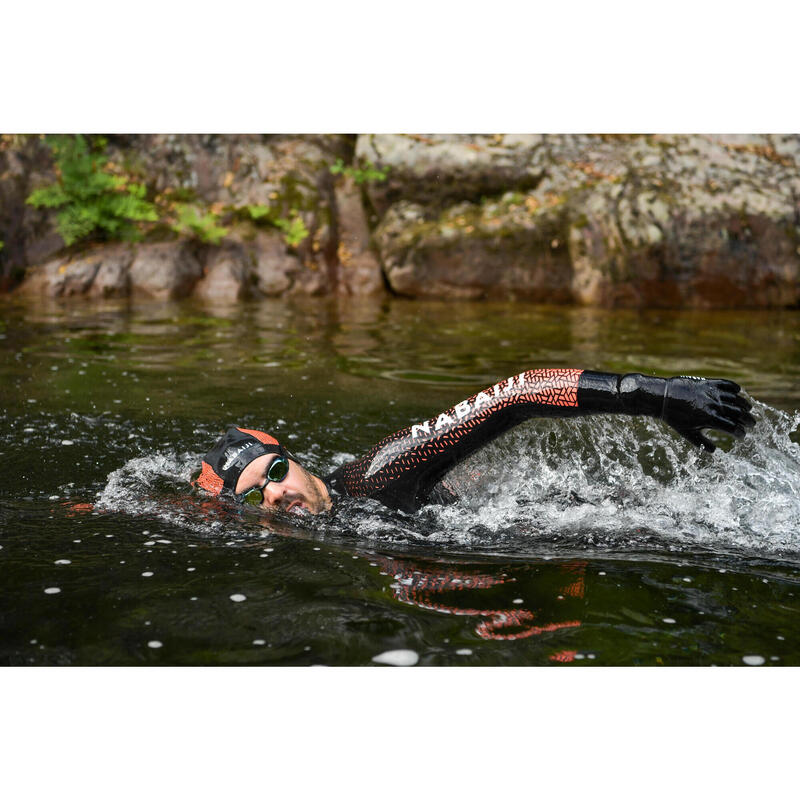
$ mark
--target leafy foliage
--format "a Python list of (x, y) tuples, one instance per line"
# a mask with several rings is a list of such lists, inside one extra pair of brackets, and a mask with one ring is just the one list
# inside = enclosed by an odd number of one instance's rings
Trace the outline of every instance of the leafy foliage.
[(140, 234), (135, 222), (156, 221), (158, 217), (155, 207), (145, 199), (145, 185), (130, 182), (128, 177), (109, 173), (104, 140), (99, 141), (100, 148), (91, 149), (83, 135), (69, 135), (47, 136), (46, 141), (55, 159), (58, 176), (58, 182), (31, 192), (26, 202), (36, 207), (58, 208), (57, 223), (58, 230), (67, 245), (93, 235), (109, 239), (138, 239)]
[(300, 216), (294, 216), (291, 220), (284, 218), (278, 218), (274, 220), (274, 225), (284, 232), (284, 239), (288, 245), (294, 247), (300, 244), (309, 234), (309, 232)]
[(272, 214), (269, 206), (259, 205), (248, 205), (246, 207), (252, 220), (257, 221)]
[(246, 208), (251, 218), (256, 222), (263, 221), (279, 229), (284, 232), (284, 240), (290, 247), (295, 247), (308, 237), (309, 231), (295, 210), (291, 219), (280, 217), (272, 217), (272, 210), (269, 206), (259, 205), (248, 205)]
[(356, 184), (360, 185), (369, 182), (382, 182), (386, 180), (389, 172), (389, 166), (380, 169), (376, 168), (372, 162), (368, 162), (365, 168), (361, 168), (346, 166), (340, 157), (329, 169), (332, 174), (341, 174), (347, 176), (352, 177)]
[(218, 217), (212, 213), (200, 214), (195, 206), (187, 204), (176, 204), (175, 209), (178, 215), (177, 222), (171, 226), (173, 230), (179, 233), (187, 233), (195, 236), (204, 242), (216, 245), (228, 233), (228, 229), (217, 225)]

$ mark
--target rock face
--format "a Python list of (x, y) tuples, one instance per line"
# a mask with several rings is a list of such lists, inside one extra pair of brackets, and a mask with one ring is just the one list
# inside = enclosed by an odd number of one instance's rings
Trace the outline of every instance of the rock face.
[[(389, 185), (370, 194), (377, 209), (390, 203), (374, 234), (388, 282), (394, 291), (411, 296), (493, 297), (504, 296), (608, 306), (724, 307), (797, 305), (800, 298), (800, 136), (546, 136), (515, 144), (536, 167), (533, 171), (515, 173), (503, 195), (475, 198), (476, 187), (488, 187), (485, 164), (495, 147), (511, 148), (514, 142), (473, 137), (485, 155), (471, 155), (454, 137), (419, 137), (400, 145), (392, 135), (360, 138), (356, 153), (374, 154), (376, 166), (396, 165)], [(458, 177), (475, 172), (463, 182), (462, 202), (456, 204)], [(435, 187), (442, 186), (449, 205), (443, 209)], [(432, 186), (427, 193), (417, 188), (426, 175)], [(533, 188), (524, 187), (534, 174), (541, 177)], [(504, 165), (518, 163), (504, 152)]]
[[(109, 160), (126, 168), (162, 204), (179, 195), (218, 215), (229, 231), (218, 246), (175, 236), (164, 222), (149, 231), (147, 243), (134, 246), (111, 244), (66, 252), (55, 228), (55, 212), (24, 205), (30, 191), (55, 179), (49, 152), (38, 137), (0, 137), (0, 273), (9, 285), (28, 267), (21, 291), (57, 297), (135, 295), (168, 299), (189, 294), (226, 302), (277, 295), (378, 294), (386, 287), (408, 297), (501, 298), (607, 306), (716, 307), (783, 307), (800, 305), (800, 135), (523, 135), (178, 136), (160, 135), (110, 136)], [(387, 172), (384, 181), (367, 175), (369, 166)]]

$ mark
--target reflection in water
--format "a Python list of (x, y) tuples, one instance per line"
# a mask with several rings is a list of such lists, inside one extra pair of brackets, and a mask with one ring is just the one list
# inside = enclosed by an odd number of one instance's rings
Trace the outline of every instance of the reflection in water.
[[(480, 598), (478, 591), (500, 586), (506, 586), (517, 581), (515, 576), (504, 573), (497, 575), (454, 565), (435, 567), (404, 558), (374, 556), (374, 561), (397, 580), (392, 586), (397, 600), (425, 609), (460, 616), (480, 617), (474, 632), (483, 639), (511, 641), (551, 632), (561, 629), (579, 627), (582, 623), (578, 619), (552, 620), (553, 612), (542, 608), (535, 611), (522, 608), (477, 608), (458, 603), (458, 593), (468, 594), (470, 605)], [(565, 582), (556, 598), (561, 601), (567, 598), (582, 599), (584, 595), (584, 576), (586, 562), (577, 561), (560, 565), (558, 569)], [(567, 604), (565, 613), (557, 615), (572, 617), (577, 614), (577, 609)]]

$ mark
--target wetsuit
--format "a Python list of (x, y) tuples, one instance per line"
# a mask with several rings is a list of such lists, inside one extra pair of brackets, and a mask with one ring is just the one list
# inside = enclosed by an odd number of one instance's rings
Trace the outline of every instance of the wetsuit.
[(362, 457), (342, 466), (323, 478), (333, 498), (344, 496), (372, 498), (390, 507), (412, 512), (429, 503), (440, 503), (455, 499), (441, 483), (442, 478), (454, 467), (481, 447), (517, 425), (534, 417), (571, 417), (596, 413), (613, 413), (651, 416), (663, 419), (693, 443), (713, 452), (714, 445), (700, 433), (701, 428), (715, 427), (739, 437), (754, 423), (748, 412), (751, 404), (737, 395), (741, 387), (730, 381), (689, 377), (665, 378), (635, 374), (622, 375), (574, 369), (541, 369), (526, 371), (495, 384), (431, 419), (407, 427), (381, 440)]

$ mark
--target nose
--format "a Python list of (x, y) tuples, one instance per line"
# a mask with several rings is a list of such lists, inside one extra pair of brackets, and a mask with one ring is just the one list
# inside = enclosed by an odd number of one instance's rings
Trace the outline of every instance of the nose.
[(271, 482), (267, 484), (264, 490), (264, 500), (261, 506), (269, 507), (273, 507), (279, 504), (285, 493), (286, 489), (281, 483)]

